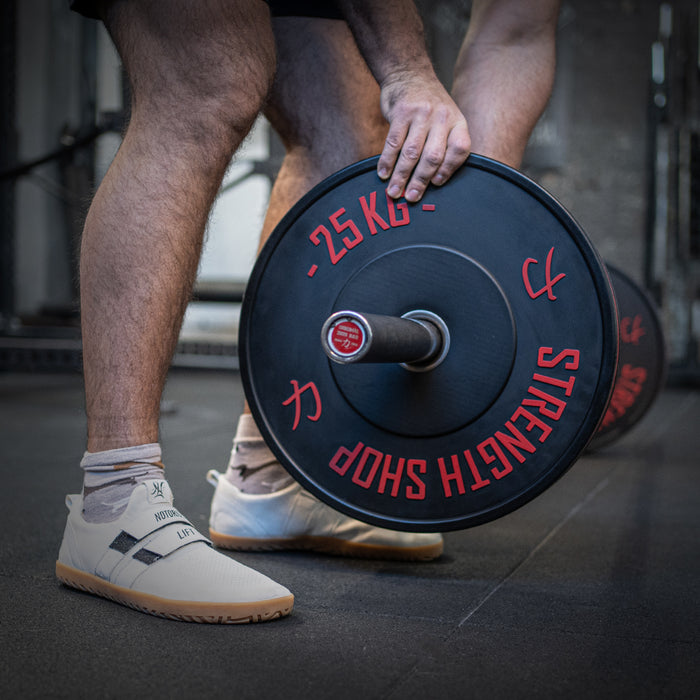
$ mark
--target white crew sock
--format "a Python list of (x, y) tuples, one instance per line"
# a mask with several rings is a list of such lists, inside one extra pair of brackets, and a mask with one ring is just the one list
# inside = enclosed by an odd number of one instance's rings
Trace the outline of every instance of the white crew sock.
[(87, 522), (101, 523), (115, 521), (126, 508), (135, 486), (147, 479), (162, 479), (164, 467), (161, 462), (161, 449), (158, 443), (147, 444), (94, 453), (85, 452), (80, 464), (84, 471), (83, 492), (83, 516)]
[(270, 493), (280, 490), (288, 485), (293, 481), (291, 477), (268, 448), (259, 432), (251, 414), (242, 414), (239, 419), (237, 430), (228, 467), (225, 475), (227, 479), (241, 491), (245, 493), (255, 494)]

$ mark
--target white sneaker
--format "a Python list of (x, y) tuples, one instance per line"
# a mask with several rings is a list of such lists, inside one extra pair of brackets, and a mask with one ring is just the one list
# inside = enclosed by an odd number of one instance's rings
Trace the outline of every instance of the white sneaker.
[(215, 488), (211, 509), (209, 533), (212, 541), (221, 548), (248, 551), (264, 551), (286, 549), (310, 550), (331, 554), (356, 557), (415, 561), (435, 559), (443, 552), (443, 540), (441, 534), (410, 533), (378, 528), (343, 515), (323, 503), (295, 482), (282, 490), (267, 494), (247, 494), (240, 491), (216, 470), (210, 470), (206, 478)]
[(166, 480), (147, 480), (136, 486), (125, 511), (116, 521), (105, 523), (88, 523), (82, 517), (82, 496), (70, 495), (66, 498), (69, 514), (56, 567), (56, 575), (63, 583), (153, 615), (187, 621), (217, 623), (240, 623), (264, 621), (284, 616), (292, 611), (294, 597), (287, 589), (261, 574), (214, 550), (211, 545), (173, 505), (172, 493)]

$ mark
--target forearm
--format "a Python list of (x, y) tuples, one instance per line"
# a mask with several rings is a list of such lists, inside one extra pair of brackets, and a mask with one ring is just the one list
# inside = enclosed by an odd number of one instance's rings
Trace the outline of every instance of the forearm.
[(559, 6), (559, 0), (475, 0), (469, 28), (456, 63), (452, 95), (466, 117), (472, 141), (473, 151), (519, 168), (529, 138), (550, 97), (554, 79), (556, 30)]
[(359, 49), (380, 86), (393, 76), (404, 73), (408, 70), (430, 75), (435, 75), (426, 48), (422, 21), (412, 0), (338, 0), (339, 5), (352, 32)]

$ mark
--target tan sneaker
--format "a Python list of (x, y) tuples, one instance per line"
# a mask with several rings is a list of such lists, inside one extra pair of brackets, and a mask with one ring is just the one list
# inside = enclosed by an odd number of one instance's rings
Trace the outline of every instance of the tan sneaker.
[(211, 509), (209, 534), (214, 544), (222, 548), (242, 551), (307, 550), (343, 556), (412, 561), (423, 561), (435, 559), (443, 552), (443, 537), (439, 534), (398, 532), (373, 526), (348, 517), (327, 506), (295, 482), (279, 491), (267, 494), (244, 494), (216, 470), (210, 470), (206, 478), (215, 488)]
[(92, 593), (147, 613), (178, 620), (213, 623), (243, 623), (269, 620), (287, 615), (292, 611), (294, 598), (288, 590), (267, 577), (214, 550), (209, 542), (173, 505), (172, 493), (166, 480), (147, 480), (136, 486), (124, 513), (116, 521), (105, 523), (88, 523), (82, 517), (82, 496), (70, 495), (66, 498), (69, 514), (56, 567), (56, 576), (66, 585)]

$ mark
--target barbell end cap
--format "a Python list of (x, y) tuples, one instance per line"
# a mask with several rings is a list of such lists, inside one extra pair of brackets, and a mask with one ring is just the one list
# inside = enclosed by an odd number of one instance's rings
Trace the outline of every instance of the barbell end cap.
[(324, 352), (331, 360), (339, 364), (350, 364), (358, 362), (367, 354), (371, 345), (373, 336), (371, 326), (359, 312), (344, 310), (332, 314), (324, 323), (321, 333), (321, 341)]

